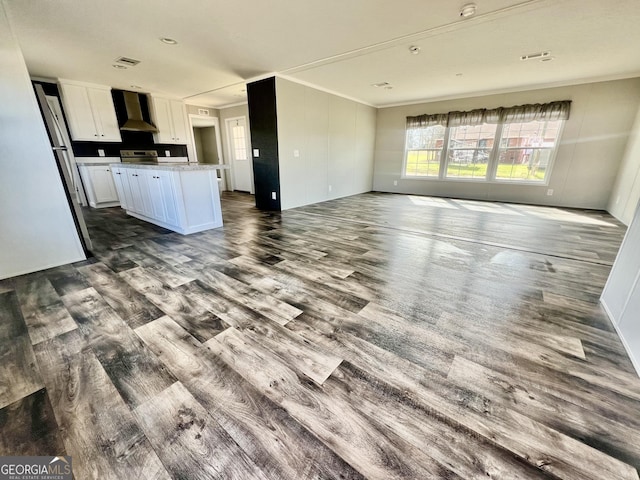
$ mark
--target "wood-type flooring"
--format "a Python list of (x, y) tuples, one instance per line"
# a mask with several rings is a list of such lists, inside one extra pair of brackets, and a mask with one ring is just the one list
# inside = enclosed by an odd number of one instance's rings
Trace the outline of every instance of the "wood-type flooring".
[(0, 455), (72, 455), (75, 479), (514, 479), (637, 480), (640, 463), (640, 381), (598, 300), (626, 228), (611, 216), (600, 212), (377, 193), (362, 194), (278, 213), (257, 211), (249, 194), (223, 194), (224, 228), (183, 236), (126, 216), (120, 208), (85, 211), (96, 257), (83, 262), (0, 281)]

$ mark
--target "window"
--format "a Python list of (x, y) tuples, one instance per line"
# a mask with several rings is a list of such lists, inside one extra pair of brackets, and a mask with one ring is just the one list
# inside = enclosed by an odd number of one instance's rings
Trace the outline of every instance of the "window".
[(410, 176), (439, 177), (442, 154), (444, 143), (445, 131), (445, 127), (441, 125), (435, 125), (433, 126), (407, 129), (407, 141), (406, 139), (407, 150), (405, 166), (405, 175)]
[(403, 177), (525, 183), (547, 183), (564, 121), (568, 118), (570, 100), (545, 104), (524, 105), (490, 110), (482, 109), (469, 111), (407, 117), (406, 147), (403, 171)]
[(491, 152), (493, 148), (497, 125), (495, 124), (482, 124), (475, 126), (463, 126), (450, 128), (450, 134), (448, 148), (446, 178), (475, 178), (486, 179)]
[(562, 124), (561, 120), (555, 121), (535, 121), (523, 123), (510, 123), (503, 125), (498, 156), (498, 164), (495, 179), (502, 180), (545, 182), (553, 154), (557, 144)]

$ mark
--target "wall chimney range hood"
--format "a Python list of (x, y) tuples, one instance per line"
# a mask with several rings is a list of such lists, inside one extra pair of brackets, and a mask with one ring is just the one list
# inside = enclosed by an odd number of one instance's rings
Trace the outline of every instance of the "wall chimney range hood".
[(126, 109), (127, 119), (123, 126), (119, 129), (125, 131), (137, 131), (157, 133), (158, 129), (150, 123), (144, 121), (139, 96), (139, 94), (135, 92), (123, 91), (124, 98)]

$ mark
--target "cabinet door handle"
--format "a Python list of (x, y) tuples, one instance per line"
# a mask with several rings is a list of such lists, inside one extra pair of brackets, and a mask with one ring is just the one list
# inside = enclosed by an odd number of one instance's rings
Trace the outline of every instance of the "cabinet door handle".
[(108, 172), (111, 170), (107, 169), (105, 170)]
[(103, 137), (106, 135), (102, 134), (100, 135)]
[(97, 133), (93, 135), (97, 137), (99, 135)]
[(121, 173), (119, 172), (114, 172), (118, 175), (121, 175)]

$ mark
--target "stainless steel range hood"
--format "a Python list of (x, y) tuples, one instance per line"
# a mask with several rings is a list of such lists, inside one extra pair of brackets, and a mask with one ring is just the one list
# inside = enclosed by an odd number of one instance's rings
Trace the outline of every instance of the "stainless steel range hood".
[(127, 120), (120, 129), (124, 131), (139, 131), (157, 133), (158, 129), (153, 125), (143, 120), (141, 105), (138, 93), (126, 91), (123, 91), (127, 115)]

